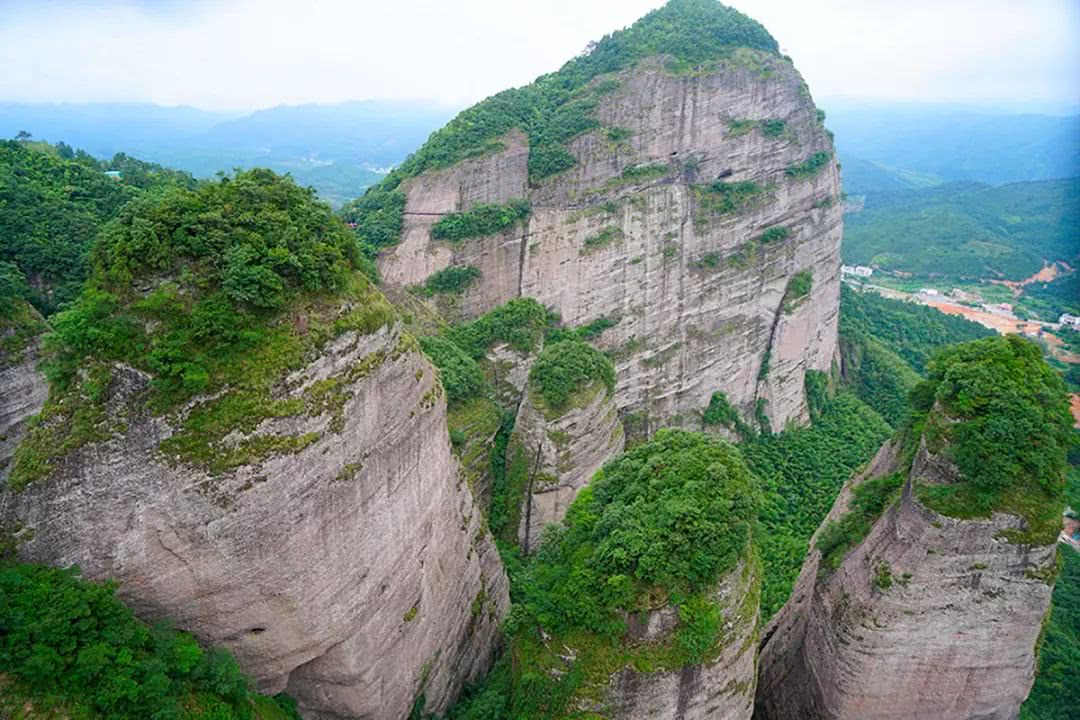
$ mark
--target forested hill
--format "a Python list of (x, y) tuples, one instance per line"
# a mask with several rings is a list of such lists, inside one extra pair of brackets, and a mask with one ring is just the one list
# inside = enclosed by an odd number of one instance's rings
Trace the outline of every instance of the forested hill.
[(976, 183), (953, 183), (922, 189), (867, 194), (864, 208), (845, 217), (843, 254), (845, 262), (922, 275), (940, 275), (969, 278), (1023, 279), (1042, 269), (1044, 262), (1063, 261), (1074, 267), (1080, 256), (1080, 177), (1071, 179), (1021, 183), (993, 187)]
[(76, 296), (88, 272), (87, 253), (100, 227), (116, 215), (127, 202), (142, 195), (175, 187), (192, 188), (197, 183), (191, 175), (134, 159), (121, 153), (109, 161), (100, 161), (63, 143), (54, 146), (40, 142), (9, 140), (0, 143), (0, 294), (7, 298), (15, 296), (28, 300), (46, 316)]

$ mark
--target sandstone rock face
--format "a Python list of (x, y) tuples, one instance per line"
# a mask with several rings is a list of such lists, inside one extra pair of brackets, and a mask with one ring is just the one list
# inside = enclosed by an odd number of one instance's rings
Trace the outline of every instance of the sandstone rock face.
[(537, 546), (547, 525), (561, 522), (580, 489), (587, 485), (606, 460), (621, 452), (624, 446), (624, 431), (618, 417), (613, 399), (601, 382), (594, 382), (580, 390), (572, 397), (569, 408), (560, 414), (550, 411), (528, 391), (519, 408), (510, 450), (511, 456), (519, 447), (526, 458), (531, 485), (527, 487), (523, 498), (518, 533), (519, 543), (526, 553)]
[[(431, 273), (453, 264), (477, 266), (483, 274), (459, 305), (468, 316), (517, 295), (534, 297), (560, 314), (565, 322), (578, 326), (603, 317), (619, 320), (598, 342), (617, 357), (619, 411), (638, 415), (647, 434), (661, 425), (695, 425), (694, 418), (718, 389), (749, 417), (761, 400), (775, 428), (806, 418), (802, 373), (809, 369), (828, 371), (836, 351), (841, 225), (838, 172), (832, 159), (817, 173), (791, 173), (787, 170), (832, 147), (802, 80), (787, 60), (741, 49), (732, 60), (701, 73), (671, 74), (657, 57), (613, 76), (618, 87), (600, 97), (595, 114), (603, 126), (576, 138), (567, 146), (578, 162), (569, 170), (529, 186), (526, 138), (515, 131), (503, 138), (503, 151), (410, 179), (401, 184), (407, 198), (403, 240), (380, 257), (380, 269), (388, 283), (421, 284)], [(533, 210), (527, 222), (501, 234), (452, 244), (430, 239), (430, 226), (444, 213), (466, 210), (478, 202), (504, 202), (527, 197)], [(705, 189), (718, 178), (727, 183), (754, 182), (758, 189), (752, 200), (729, 212), (714, 212)], [(792, 303), (790, 281), (801, 272), (812, 278), (808, 293)], [(766, 230), (784, 227), (782, 238), (761, 241)], [(764, 121), (782, 121), (766, 134)]]
[[(48, 394), (48, 384), (43, 374), (38, 371), (36, 366), (40, 358), (40, 338), (34, 338), (29, 345), (17, 353), (7, 354), (0, 350), (0, 485), (6, 482), (10, 469), (11, 459), (16, 447), (25, 433), (27, 421), (42, 410)], [(0, 331), (0, 341), (4, 337)]]
[(61, 565), (78, 563), (89, 578), (119, 580), (121, 596), (146, 620), (168, 617), (206, 643), (228, 647), (264, 693), (287, 691), (297, 698), (307, 719), (363, 718), (401, 720), (422, 692), (429, 712), (442, 712), (464, 683), (477, 680), (487, 669), (498, 644), (498, 625), (508, 606), (507, 583), (498, 555), (450, 450), (441, 385), (414, 340), (395, 324), (366, 335), (348, 332), (280, 384), (283, 395), (298, 396), (320, 381), (343, 378), (346, 400), (342, 410), (266, 420), (254, 433), (311, 433), (315, 440), (298, 451), (279, 453), (217, 476), (171, 461), (159, 452), (160, 443), (176, 431), (165, 417), (150, 416), (141, 400), (150, 379), (139, 371), (118, 366), (110, 386), (108, 404), (113, 418), (127, 412), (127, 430), (112, 439), (72, 451), (48, 478), (33, 482), (22, 494), (0, 494), (0, 519), (20, 522), (28, 529), (19, 551), (23, 560)]
[[(743, 563), (719, 582), (714, 597), (722, 609), (724, 633), (722, 650), (704, 663), (685, 666), (677, 670), (644, 673), (627, 666), (613, 675), (603, 700), (603, 716), (616, 720), (637, 720), (644, 718), (659, 720), (747, 720), (752, 716), (756, 677), (759, 567), (753, 563)], [(678, 623), (677, 610), (669, 606), (631, 619), (629, 640), (636, 642), (670, 641)]]
[[(996, 512), (991, 519), (958, 520), (935, 513), (919, 503), (912, 490), (913, 469), (900, 498), (875, 524), (867, 537), (831, 574), (819, 575), (820, 552), (812, 548), (789, 601), (767, 628), (762, 650), (759, 689), (754, 717), (763, 720), (813, 720), (858, 718), (867, 720), (966, 719), (1015, 719), (1033, 681), (1035, 647), (1044, 615), (1048, 612), (1052, 587), (1044, 580), (1054, 561), (1055, 547), (1012, 544), (998, 534), (1004, 530), (1021, 528), (1021, 518)], [(829, 518), (839, 518), (851, 500), (851, 488), (868, 478), (897, 471), (897, 449), (891, 442), (882, 449), (867, 471), (850, 482), (835, 504)], [(945, 459), (922, 457), (912, 468), (940, 468)], [(886, 567), (892, 584), (877, 581)]]

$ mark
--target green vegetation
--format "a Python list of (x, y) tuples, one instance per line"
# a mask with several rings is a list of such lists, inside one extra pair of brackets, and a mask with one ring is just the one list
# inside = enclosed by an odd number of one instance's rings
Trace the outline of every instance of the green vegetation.
[(1035, 283), (1025, 286), (1022, 297), (1018, 303), (1018, 310), (1032, 312), (1039, 317), (1054, 322), (1064, 313), (1080, 315), (1080, 272), (1074, 271), (1047, 283)]
[[(303, 366), (305, 359), (331, 338), (350, 330), (370, 333), (392, 319), (394, 311), (355, 268), (364, 266), (352, 235), (310, 191), (268, 171), (255, 170), (190, 190), (174, 189), (130, 202), (99, 236), (93, 252), (93, 275), (76, 303), (53, 318), (54, 333), (47, 338), (51, 356), (45, 367), (54, 389), (44, 413), (17, 451), (9, 481), (15, 488), (47, 475), (57, 454), (112, 432), (98, 417), (109, 379), (109, 363), (119, 361), (152, 374), (149, 407), (165, 413), (200, 395), (204, 397), (184, 414), (178, 431), (162, 445), (168, 455), (219, 472), (275, 452), (296, 451), (316, 439), (309, 435), (260, 437), (226, 447), (220, 443), (229, 432), (250, 432), (265, 418), (321, 412), (329, 401), (339, 409), (345, 398), (333, 387), (344, 379), (332, 377), (305, 398), (277, 399), (271, 389), (286, 371)], [(365, 373), (382, 358), (372, 358), (369, 365), (348, 370)]]
[(599, 98), (618, 89), (618, 82), (609, 75), (631, 67), (646, 57), (666, 55), (670, 72), (685, 72), (712, 63), (735, 59), (742, 47), (777, 56), (777, 43), (761, 25), (741, 13), (712, 0), (672, 0), (663, 7), (651, 12), (628, 28), (610, 34), (555, 72), (542, 76), (529, 86), (503, 91), (460, 113), (378, 185), (345, 209), (346, 218), (357, 223), (362, 242), (375, 247), (396, 242), (400, 233), (402, 196), (398, 188), (404, 180), (429, 170), (448, 167), (462, 160), (503, 150), (500, 138), (513, 129), (521, 130), (529, 139), (528, 175), (533, 185), (573, 166), (576, 161), (565, 145), (583, 133), (601, 127), (593, 112)]
[(944, 314), (931, 307), (886, 298), (874, 292), (860, 292), (845, 286), (841, 287), (840, 336), (841, 351), (844, 358), (844, 381), (857, 395), (897, 429), (905, 424), (910, 413), (909, 393), (918, 382), (932, 352), (944, 345), (993, 336), (992, 330), (958, 316)]
[(843, 514), (839, 520), (830, 520), (822, 529), (815, 546), (823, 554), (819, 570), (826, 573), (837, 569), (848, 552), (862, 542), (887, 508), (898, 498), (907, 473), (898, 472), (889, 475), (867, 479), (854, 488), (849, 510)]
[(515, 298), (492, 310), (476, 320), (450, 328), (446, 331), (445, 336), (477, 361), (483, 358), (488, 349), (497, 342), (505, 342), (513, 349), (520, 352), (531, 352), (536, 348), (549, 324), (549, 314), (546, 308), (532, 298)]
[(529, 371), (529, 392), (542, 399), (545, 409), (557, 414), (564, 411), (574, 394), (595, 382), (601, 382), (609, 394), (614, 391), (615, 377), (614, 366), (608, 357), (585, 342), (575, 339), (568, 339), (558, 342), (548, 343)]
[(746, 439), (753, 437), (754, 433), (753, 429), (744, 422), (737, 409), (732, 406), (723, 392), (717, 391), (712, 394), (709, 404), (702, 416), (703, 423), (707, 426), (723, 426), (738, 433), (741, 438)]
[(790, 314), (801, 305), (803, 300), (808, 296), (812, 288), (813, 278), (812, 271), (808, 270), (804, 270), (793, 276), (789, 281), (783, 300), (783, 313)]
[(590, 236), (585, 239), (580, 254), (586, 255), (606, 246), (623, 237), (623, 232), (620, 228), (613, 226), (609, 226), (604, 228), (596, 234)]
[(790, 229), (784, 226), (775, 226), (766, 230), (758, 237), (758, 241), (764, 244), (781, 241), (787, 239), (791, 233)]
[(725, 573), (734, 569), (740, 559), (747, 559), (751, 530), (761, 497), (756, 482), (734, 446), (695, 433), (661, 429), (654, 438), (608, 463), (572, 505), (563, 526), (551, 531), (526, 570), (520, 589), (522, 600), (514, 621), (520, 629), (534, 623), (556, 634), (579, 628), (615, 640), (625, 632), (625, 624), (618, 610), (637, 610), (646, 596), (657, 591), (688, 596), (706, 591)]
[(802, 163), (789, 167), (785, 170), (785, 174), (788, 178), (795, 179), (804, 179), (815, 176), (823, 170), (828, 165), (832, 158), (832, 153), (824, 151), (817, 151), (811, 155)]
[(808, 372), (807, 390), (814, 421), (810, 427), (788, 429), (780, 433), (757, 435), (740, 445), (749, 467), (760, 480), (765, 497), (760, 519), (763, 532), (758, 534), (758, 543), (765, 570), (761, 604), (761, 615), (763, 624), (786, 602), (805, 558), (810, 538), (827, 515), (839, 490), (858, 468), (869, 460), (892, 431), (882, 418), (845, 389), (829, 397), (820, 378)]
[(1053, 607), (1049, 620), (1046, 624), (1039, 649), (1037, 675), (1032, 691), (1021, 709), (1020, 720), (1068, 720), (1075, 715), (1075, 698), (1080, 697), (1080, 675), (1075, 671), (1080, 665), (1080, 554), (1065, 546), (1059, 546), (1058, 552), (1061, 563), (1061, 571), (1054, 588), (1052, 603)]
[(726, 182), (718, 180), (708, 185), (695, 185), (692, 189), (699, 206), (694, 220), (700, 224), (707, 222), (712, 218), (739, 213), (746, 209), (759, 200), (765, 191), (763, 187), (752, 181)]
[[(924, 190), (874, 194), (868, 197), (864, 210), (845, 216), (843, 255), (846, 263), (869, 265), (912, 273), (920, 277), (1025, 279), (1041, 269), (1044, 261), (1064, 261), (1075, 268), (1080, 257), (1080, 245), (1076, 241), (1074, 229), (1080, 225), (1080, 178), (1016, 184), (993, 187), (972, 183), (951, 183)], [(1080, 282), (1075, 274), (1068, 280), (1026, 287), (1025, 294), (1052, 302), (1053, 308), (1045, 308), (1047, 319), (1057, 320), (1054, 312), (1070, 306), (1076, 308)]]
[(781, 119), (768, 119), (760, 122), (760, 127), (762, 135), (766, 137), (779, 137), (784, 133), (785, 127), (785, 122)]
[(215, 720), (300, 720), (293, 702), (282, 695), (277, 700), (256, 695), (230, 654), (222, 650), (203, 650), (191, 636), (160, 625), (151, 628), (136, 619), (131, 611), (114, 596), (115, 584), (95, 584), (79, 578), (77, 569), (58, 569), (41, 566), (0, 563), (0, 692), (0, 715), (21, 718), (28, 707), (34, 707), (31, 716), (52, 711), (65, 718), (92, 718), (182, 720), (205, 718)]
[(470, 238), (496, 234), (508, 229), (527, 218), (530, 212), (528, 200), (514, 199), (503, 205), (491, 204), (478, 204), (464, 212), (448, 214), (437, 221), (431, 228), (432, 239), (455, 242)]
[(474, 359), (449, 339), (442, 337), (421, 337), (420, 344), (422, 349), (439, 371), (442, 384), (446, 392), (448, 404), (454, 406), (476, 397), (487, 394), (490, 388), (480, 367)]
[(1071, 417), (1063, 381), (1043, 360), (1040, 348), (1032, 342), (1014, 335), (987, 338), (950, 347), (936, 354), (928, 366), (927, 378), (911, 394), (916, 413), (916, 428), (922, 428), (932, 451), (942, 452), (956, 464), (961, 476), (960, 482), (916, 488), (921, 502), (944, 514), (959, 517), (987, 516), (994, 510), (1019, 514), (1028, 524), (1026, 532), (1009, 534), (1012, 541), (1044, 544), (1053, 542), (1059, 530), (1066, 470), (1066, 453), (1074, 441)]
[(434, 273), (426, 279), (423, 288), (427, 295), (439, 294), (462, 294), (480, 278), (481, 272), (479, 268), (472, 266), (450, 266)]
[[(116, 215), (127, 202), (149, 190), (155, 191), (171, 187), (194, 187), (192, 176), (118, 155), (109, 163), (100, 162), (83, 151), (75, 152), (66, 145), (53, 146), (38, 142), (0, 140), (0, 235), (4, 240), (0, 247), (0, 262), (4, 263), (0, 289), (0, 296), (18, 294), (47, 316), (75, 298), (89, 272), (87, 257), (94, 238), (101, 226)], [(123, 170), (121, 181), (105, 175), (105, 170)], [(25, 283), (25, 277), (35, 277), (34, 287)]]

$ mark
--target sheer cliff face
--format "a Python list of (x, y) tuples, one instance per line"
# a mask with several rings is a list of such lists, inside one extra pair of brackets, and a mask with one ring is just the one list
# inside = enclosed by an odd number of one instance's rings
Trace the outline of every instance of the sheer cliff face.
[(518, 534), (519, 543), (525, 552), (538, 547), (544, 529), (547, 525), (561, 522), (580, 489), (586, 486), (605, 461), (622, 451), (624, 444), (624, 431), (616, 412), (612, 397), (601, 382), (592, 382), (574, 395), (567, 410), (555, 413), (543, 407), (542, 399), (538, 402), (530, 388), (519, 408), (509, 449), (510, 456), (520, 451), (528, 463), (530, 482), (523, 497)]
[[(803, 374), (807, 369), (829, 370), (836, 344), (841, 226), (838, 172), (830, 158), (814, 172), (790, 171), (817, 153), (831, 153), (831, 144), (802, 81), (788, 60), (744, 49), (714, 68), (689, 74), (672, 74), (659, 57), (593, 82), (613, 89), (600, 95), (595, 113), (602, 126), (575, 139), (567, 146), (577, 162), (571, 169), (529, 186), (527, 138), (515, 131), (502, 138), (503, 151), (415, 177), (402, 184), (407, 199), (403, 239), (379, 259), (384, 279), (400, 286), (422, 283), (431, 273), (451, 265), (473, 265), (483, 273), (459, 304), (471, 316), (518, 295), (535, 297), (575, 326), (603, 317), (618, 320), (598, 341), (618, 359), (617, 403), (622, 413), (635, 413), (649, 432), (662, 424), (692, 424), (714, 391), (722, 391), (749, 416), (760, 399), (777, 429), (790, 419), (804, 419)], [(468, 209), (478, 202), (503, 203), (513, 198), (528, 198), (533, 209), (527, 222), (498, 235), (452, 243), (431, 240), (430, 229), (442, 214)], [(748, 192), (725, 206), (708, 186), (718, 180)], [(801, 273), (810, 283), (791, 283)]]
[[(995, 513), (991, 519), (959, 520), (930, 511), (914, 497), (910, 477), (900, 498), (876, 523), (866, 538), (833, 573), (819, 574), (820, 553), (812, 548), (790, 600), (768, 627), (763, 647), (755, 718), (763, 720), (872, 719), (1015, 719), (1033, 681), (1035, 645), (1050, 602), (1055, 546), (1011, 544), (1001, 531), (1019, 529), (1024, 522), (1017, 516)], [(883, 447), (869, 470), (843, 490), (829, 517), (839, 517), (851, 499), (851, 487), (868, 478), (898, 470), (894, 444)], [(940, 482), (944, 458), (928, 457), (924, 444), (910, 475), (925, 482)], [(880, 580), (887, 567), (891, 583)]]
[[(25, 343), (18, 337), (19, 327), (0, 328), (0, 487), (4, 484), (9, 474), (11, 459), (16, 447), (25, 433), (28, 420), (42, 410), (48, 394), (48, 384), (44, 376), (36, 367), (40, 358), (40, 333), (36, 331)], [(8, 351), (3, 350), (3, 341), (10, 341), (19, 346)], [(35, 322), (41, 322), (40, 316), (34, 311), (27, 308)], [(42, 321), (41, 331), (45, 327)]]
[(506, 579), (496, 552), (450, 450), (442, 389), (413, 339), (393, 324), (367, 335), (344, 333), (305, 367), (281, 382), (282, 397), (304, 397), (304, 392), (340, 381), (346, 404), (340, 409), (264, 421), (253, 436), (287, 433), (316, 438), (300, 450), (266, 455), (262, 460), (214, 476), (161, 455), (159, 444), (176, 431), (165, 417), (152, 416), (143, 408), (149, 377), (130, 368), (116, 367), (108, 392), (110, 417), (127, 416), (126, 428), (111, 439), (70, 452), (48, 478), (31, 483), (22, 494), (0, 493), (0, 519), (23, 524), (21, 558), (58, 565), (78, 564), (89, 578), (118, 580), (120, 594), (144, 619), (169, 618), (207, 643), (229, 647), (263, 692), (289, 691), (309, 718), (403, 718), (421, 692), (430, 711), (441, 712), (463, 684), (481, 677), (498, 645), (497, 627), (508, 605)]

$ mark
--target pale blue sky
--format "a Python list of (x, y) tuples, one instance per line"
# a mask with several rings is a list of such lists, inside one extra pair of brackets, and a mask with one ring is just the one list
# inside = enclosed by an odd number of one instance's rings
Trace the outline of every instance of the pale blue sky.
[[(409, 0), (188, 0), (0, 0), (0, 63), (10, 69), (0, 76), (0, 101), (140, 101), (221, 109), (249, 109), (279, 104), (376, 98), (423, 99), (461, 106), (554, 69), (593, 39), (632, 22), (662, 0)], [(729, 0), (735, 6), (764, 23), (805, 76), (815, 96), (992, 103), (1037, 108), (1080, 104), (1080, 0)]]

